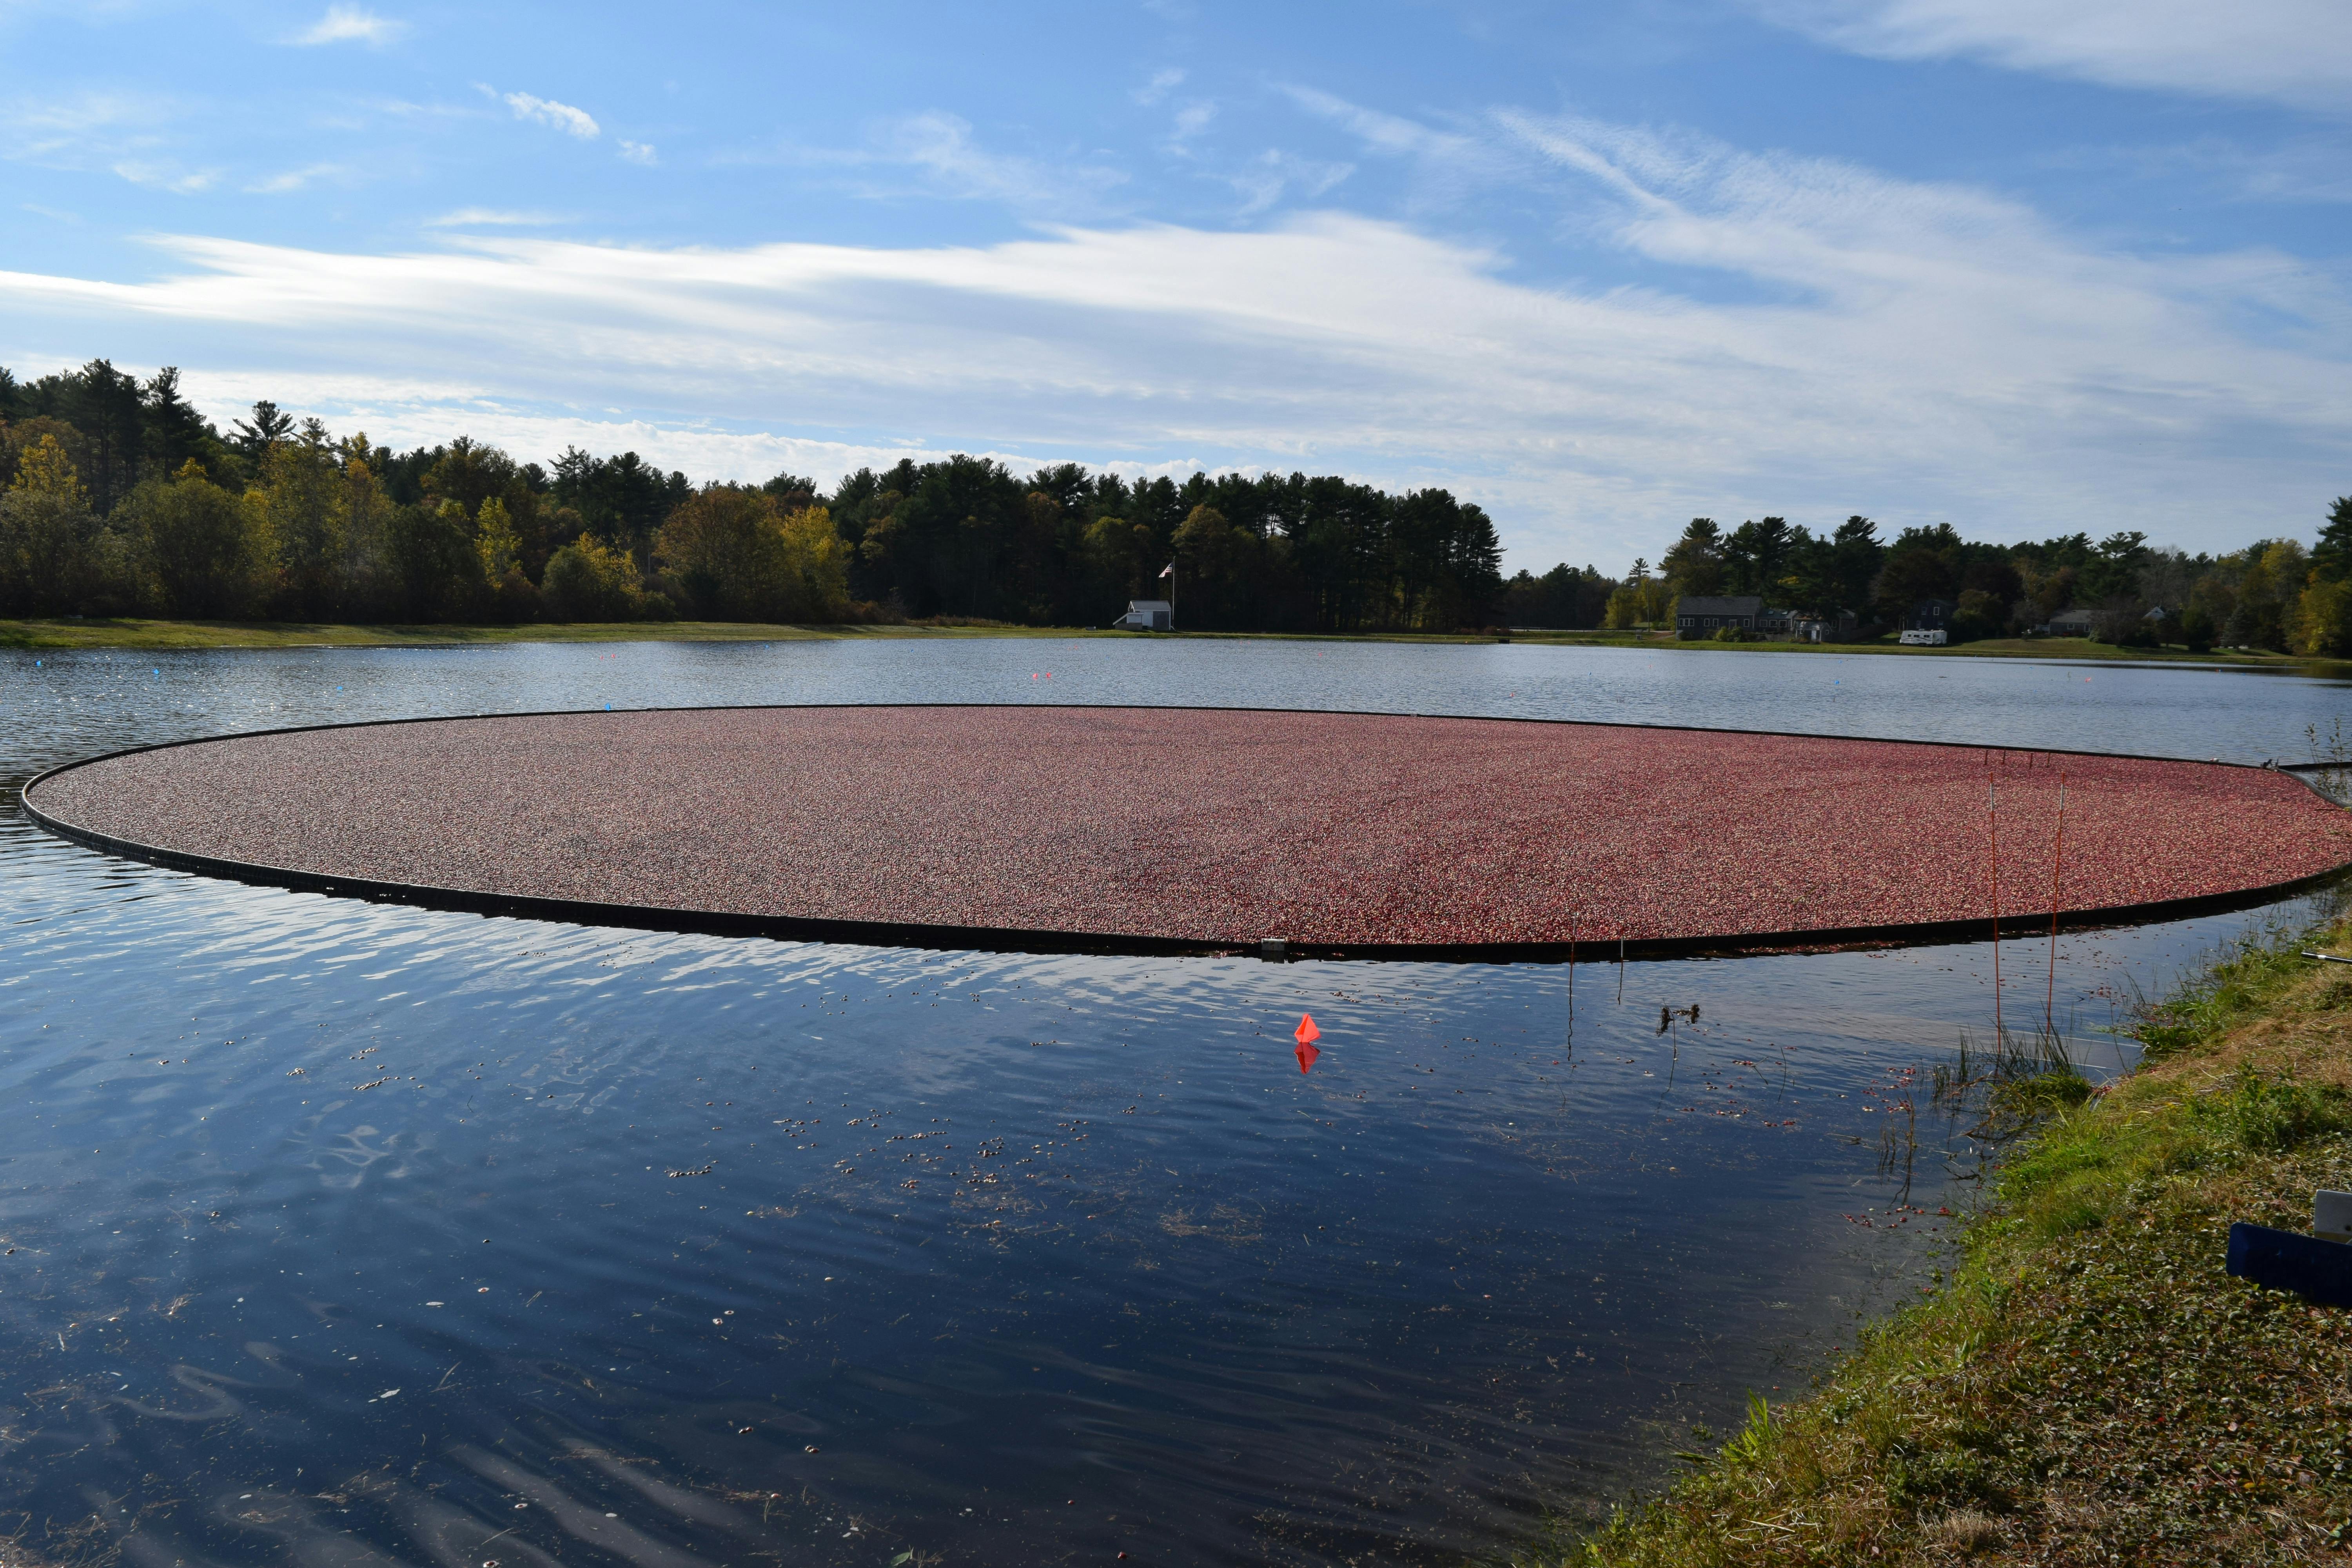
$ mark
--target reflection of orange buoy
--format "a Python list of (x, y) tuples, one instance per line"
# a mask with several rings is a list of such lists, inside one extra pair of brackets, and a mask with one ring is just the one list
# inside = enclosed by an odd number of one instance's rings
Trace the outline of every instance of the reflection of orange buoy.
[(1303, 1014), (1301, 1020), (1294, 1032), (1296, 1039), (1303, 1045), (1320, 1039), (1320, 1031), (1309, 1014)]
[(1296, 1054), (1302, 1074), (1307, 1073), (1320, 1055), (1318, 1048), (1305, 1039), (1301, 1039), (1296, 1048)]

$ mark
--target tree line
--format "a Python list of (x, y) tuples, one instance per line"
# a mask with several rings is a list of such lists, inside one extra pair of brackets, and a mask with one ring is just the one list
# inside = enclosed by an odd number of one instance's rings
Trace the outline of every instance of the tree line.
[(1822, 535), (1772, 516), (1727, 531), (1708, 518), (1693, 519), (1654, 574), (1643, 561), (1612, 592), (1602, 616), (1608, 626), (1665, 624), (1681, 595), (1757, 595), (1769, 604), (1832, 620), (1849, 614), (1857, 637), (1898, 629), (1930, 600), (1948, 605), (1953, 642), (2029, 634), (2070, 609), (2087, 614), (2092, 636), (2122, 646), (2179, 645), (2198, 652), (2221, 647), (2340, 657), (2352, 656), (2352, 497), (2336, 498), (2320, 526), (2315, 548), (2288, 537), (2263, 539), (2219, 555), (2150, 545), (2141, 531), (2116, 531), (2095, 542), (2084, 532), (2009, 544), (1966, 541), (1948, 522), (1908, 528), (1883, 542), (1872, 520), (1856, 515)]
[(601, 458), (572, 447), (546, 468), (465, 437), (399, 453), (261, 402), (224, 433), (187, 403), (170, 367), (142, 380), (98, 360), (25, 383), (0, 367), (0, 616), (162, 614), (193, 618), (435, 622), (691, 618), (819, 623), (944, 618), (1041, 625), (1103, 624), (1130, 598), (1176, 597), (1180, 625), (1199, 629), (1332, 631), (1661, 627), (1683, 595), (1749, 594), (1869, 637), (1900, 627), (1926, 600), (1947, 603), (1954, 641), (2028, 632), (2069, 608), (2091, 611), (2095, 635), (2121, 643), (2239, 647), (2352, 658), (2352, 497), (2336, 500), (2313, 549), (2283, 536), (2217, 556), (2152, 546), (2137, 531), (2002, 544), (1966, 541), (1948, 523), (1902, 529), (1890, 542), (1860, 514), (1820, 533), (1774, 516), (1727, 528), (1697, 517), (1662, 559), (1613, 578), (1590, 565), (1502, 577), (1498, 537), (1486, 512), (1437, 488), (1393, 494), (1331, 475), (1192, 476), (1133, 480), (1066, 463), (1021, 476), (970, 455), (854, 472), (830, 489), (787, 472), (759, 485), (696, 483), (628, 452)]
[(1437, 488), (1392, 494), (1337, 477), (1194, 475), (1133, 480), (1066, 463), (1018, 477), (997, 461), (967, 455), (851, 473), (830, 490), (787, 472), (759, 485), (695, 482), (628, 453), (600, 458), (572, 447), (546, 468), (466, 437), (400, 453), (261, 402), (224, 433), (186, 403), (173, 368), (141, 380), (100, 360), (25, 383), (0, 368), (0, 616), (160, 614), (191, 618), (436, 622), (694, 618), (817, 623), (942, 618), (1043, 625), (1104, 624), (1135, 598), (1178, 597), (1182, 626), (1201, 629), (1338, 631), (1484, 627), (1507, 608), (1498, 538), (1486, 513)]

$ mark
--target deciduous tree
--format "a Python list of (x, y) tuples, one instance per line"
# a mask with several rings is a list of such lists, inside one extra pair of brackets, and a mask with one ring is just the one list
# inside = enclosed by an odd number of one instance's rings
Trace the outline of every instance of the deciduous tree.
[(53, 615), (78, 610), (82, 600), (100, 591), (105, 573), (100, 522), (80, 477), (61, 444), (46, 434), (20, 453), (13, 480), (0, 498), (0, 605), (14, 615)]
[(124, 505), (135, 552), (155, 582), (163, 610), (171, 615), (201, 619), (242, 619), (261, 612), (274, 586), (268, 508), (261, 497), (240, 498), (211, 481), (202, 465), (191, 458), (171, 479), (148, 481)]

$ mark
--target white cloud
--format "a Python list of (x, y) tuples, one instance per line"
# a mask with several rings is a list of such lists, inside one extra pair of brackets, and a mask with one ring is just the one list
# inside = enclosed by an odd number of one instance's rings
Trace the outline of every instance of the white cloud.
[(601, 132), (597, 121), (584, 110), (555, 100), (543, 99), (523, 92), (511, 92), (500, 95), (519, 120), (536, 121), (584, 140), (597, 138)]
[[(906, 457), (921, 462), (946, 457), (949, 449), (913, 444), (877, 444), (807, 438), (702, 422), (636, 418), (520, 405), (482, 386), (454, 389), (446, 383), (246, 370), (194, 373), (183, 387), (194, 404), (225, 428), (230, 419), (248, 417), (252, 403), (264, 397), (324, 421), (338, 434), (364, 433), (372, 443), (402, 450), (444, 443), (458, 431), (509, 450), (520, 460), (548, 462), (568, 446), (604, 455), (631, 449), (660, 468), (681, 469), (697, 480), (762, 480), (782, 470), (813, 475), (827, 484), (861, 467), (887, 468)], [(1021, 453), (985, 453), (1020, 465)]]
[(132, 184), (182, 195), (194, 194), (209, 188), (218, 181), (219, 170), (188, 169), (173, 163), (126, 158), (111, 164), (112, 173)]
[(563, 215), (538, 211), (467, 206), (425, 220), (425, 226), (431, 227), (519, 226), (543, 226), (566, 221)]
[(1206, 129), (1215, 117), (1217, 106), (1212, 101), (1203, 100), (1187, 103), (1180, 109), (1174, 118), (1172, 136), (1179, 143), (1198, 134)]
[(1498, 138), (1492, 122), (1472, 119), (1443, 128), (1360, 106), (1318, 89), (1288, 84), (1281, 89), (1300, 108), (1357, 138), (1368, 153), (1404, 161), (1413, 168), (1414, 180), (1408, 210), (1423, 213), (1458, 201), (1467, 194), (1486, 194), (1526, 177), (1525, 156), (1507, 137)]
[(0, 155), (13, 160), (75, 169), (106, 168), (116, 160), (147, 153), (164, 143), (164, 127), (184, 115), (184, 107), (168, 95), (84, 90), (48, 99), (21, 93), (0, 103)]
[(1843, 48), (1880, 58), (1908, 59), (1958, 57), (2119, 86), (2268, 100), (2339, 115), (2352, 103), (2352, 7), (2336, 0), (1752, 0), (1766, 16)]
[(645, 166), (655, 166), (658, 161), (656, 149), (652, 144), (625, 140), (619, 141), (620, 155), (624, 161)]
[(1142, 86), (1130, 91), (1130, 98), (1138, 104), (1149, 107), (1157, 103), (1171, 90), (1186, 79), (1187, 73), (1181, 68), (1170, 68), (1158, 71)]
[(21, 133), (48, 132), (69, 136), (83, 136), (128, 125), (152, 124), (164, 117), (162, 104), (150, 95), (118, 92), (84, 91), (62, 98), (42, 100), (20, 96), (12, 98), (5, 110), (8, 123)]
[(1308, 159), (1276, 149), (1268, 149), (1227, 178), (1244, 201), (1239, 216), (1250, 216), (1268, 209), (1294, 191), (1303, 201), (1319, 197), (1353, 173), (1353, 164)]
[(278, 195), (298, 191), (320, 179), (348, 179), (352, 172), (345, 166), (332, 163), (314, 163), (260, 180), (245, 187), (248, 194)]
[(1429, 158), (1463, 158), (1477, 153), (1481, 145), (1475, 138), (1458, 132), (1439, 132), (1408, 119), (1357, 105), (1322, 89), (1293, 85), (1283, 89), (1300, 108), (1332, 121), (1364, 142), (1370, 149), (1392, 155)]
[(439, 437), (470, 426), (537, 454), (575, 422), (674, 432), (677, 450), (736, 443), (763, 464), (797, 440), (862, 450), (995, 449), (1116, 463), (1300, 467), (1395, 484), (1445, 484), (1496, 510), (1519, 564), (1652, 556), (1685, 517), (1781, 514), (1821, 524), (1863, 510), (1892, 525), (1945, 518), (1982, 537), (2134, 527), (2196, 549), (2309, 527), (2352, 465), (2352, 312), (2342, 279), (2262, 249), (2198, 257), (2114, 254), (1987, 192), (1571, 119), (1519, 115), (1492, 120), (1477, 150), (1629, 261), (1671, 279), (1710, 271), (1735, 284), (1733, 303), (1657, 288), (1545, 288), (1515, 279), (1508, 257), (1390, 223), (1327, 213), (1253, 233), (1151, 226), (1067, 227), (999, 246), (908, 249), (783, 243), (732, 249), (627, 248), (506, 235), (412, 254), (341, 255), (217, 239), (168, 240), (173, 275), (142, 283), (0, 272), (0, 337), (102, 337), (130, 358), (149, 331), (195, 376), (247, 365), (262, 396), (301, 377), (362, 404), (346, 367), (413, 387)]
[(406, 24), (376, 15), (359, 5), (339, 4), (331, 5), (320, 20), (290, 41), (300, 46), (317, 46), (342, 42), (360, 42), (378, 47), (405, 33)]
[(1072, 199), (1101, 195), (1123, 177), (1097, 166), (1057, 166), (1024, 157), (993, 153), (981, 147), (972, 137), (971, 124), (956, 116), (936, 111), (911, 116), (888, 128), (880, 139), (889, 156), (929, 174), (940, 192), (970, 199), (994, 199), (1031, 207), (1063, 207)]
[(1126, 174), (1102, 163), (1084, 161), (1055, 162), (992, 152), (976, 142), (970, 122), (944, 111), (928, 111), (877, 125), (866, 147), (845, 149), (796, 147), (723, 155), (720, 163), (787, 164), (806, 169), (838, 171), (858, 195), (874, 199), (897, 199), (918, 195), (961, 200), (998, 200), (1034, 215), (1098, 216)]

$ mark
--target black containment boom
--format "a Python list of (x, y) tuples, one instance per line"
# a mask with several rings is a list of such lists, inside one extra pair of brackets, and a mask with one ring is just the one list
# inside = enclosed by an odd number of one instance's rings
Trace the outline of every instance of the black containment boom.
[(2228, 1273), (2270, 1288), (2294, 1291), (2317, 1304), (2352, 1308), (2352, 1245), (2246, 1223), (2232, 1224), (2229, 1236), (2226, 1266)]

